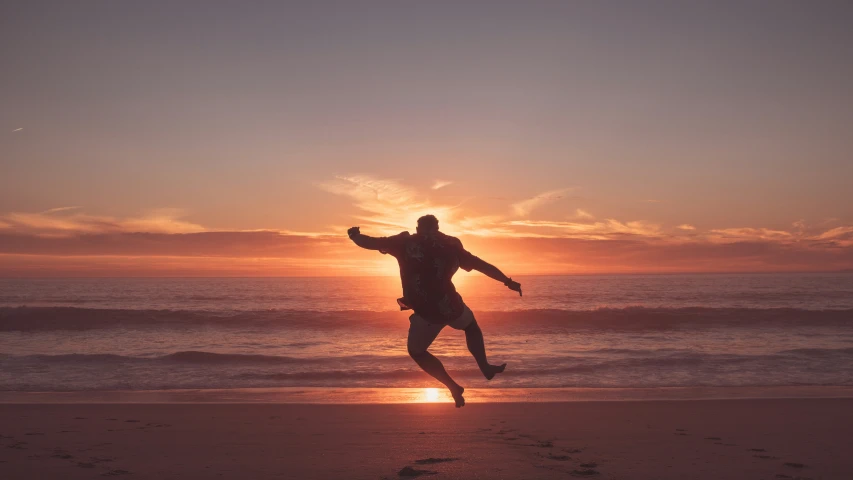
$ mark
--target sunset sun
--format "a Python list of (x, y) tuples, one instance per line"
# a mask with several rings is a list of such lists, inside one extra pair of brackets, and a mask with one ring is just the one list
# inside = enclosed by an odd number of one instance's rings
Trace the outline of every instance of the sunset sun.
[(424, 388), (424, 400), (427, 402), (437, 402), (440, 397), (438, 388)]

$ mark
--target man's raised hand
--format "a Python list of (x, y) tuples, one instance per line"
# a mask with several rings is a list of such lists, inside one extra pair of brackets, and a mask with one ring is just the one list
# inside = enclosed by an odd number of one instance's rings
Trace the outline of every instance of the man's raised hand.
[(356, 226), (355, 227), (351, 227), (347, 232), (348, 236), (351, 238), (353, 235), (360, 234), (360, 227)]

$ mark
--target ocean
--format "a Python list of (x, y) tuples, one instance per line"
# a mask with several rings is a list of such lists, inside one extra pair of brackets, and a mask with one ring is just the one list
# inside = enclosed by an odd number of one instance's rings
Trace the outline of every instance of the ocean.
[[(406, 354), (407, 312), (400, 312), (394, 300), (400, 295), (399, 279), (391, 277), (322, 278), (0, 279), (0, 392), (51, 392), (304, 387), (366, 388), (398, 387), (415, 388), (440, 386), (418, 368)], [(853, 274), (801, 274), (615, 275), (518, 277), (524, 288), (523, 298), (483, 276), (457, 274), (456, 286), (482, 326), (491, 363), (508, 363), (507, 372), (487, 383), (465, 347), (464, 333), (446, 328), (431, 348), (461, 385), (478, 388), (564, 388), (587, 389), (691, 387), (788, 387), (853, 385)]]

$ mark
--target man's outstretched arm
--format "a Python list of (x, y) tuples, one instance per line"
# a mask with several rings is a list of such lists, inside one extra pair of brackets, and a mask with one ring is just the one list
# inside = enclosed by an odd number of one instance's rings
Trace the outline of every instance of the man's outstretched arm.
[(357, 245), (362, 248), (373, 250), (380, 250), (383, 246), (380, 239), (361, 234), (359, 228), (360, 227), (352, 227), (347, 232), (350, 239)]
[(514, 281), (493, 265), (475, 256), (471, 268), (478, 271), (489, 277), (502, 283), (510, 289), (518, 292), (521, 297), (522, 292), (520, 283)]

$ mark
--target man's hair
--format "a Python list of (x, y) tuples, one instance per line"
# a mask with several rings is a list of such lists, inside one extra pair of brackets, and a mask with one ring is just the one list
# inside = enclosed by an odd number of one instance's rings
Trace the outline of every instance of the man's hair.
[(431, 215), (425, 215), (419, 218), (417, 222), (418, 231), (422, 232), (437, 231), (439, 230), (438, 220), (435, 216), (430, 214)]

